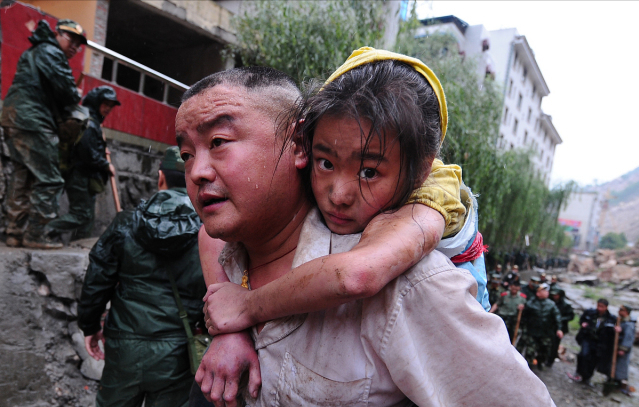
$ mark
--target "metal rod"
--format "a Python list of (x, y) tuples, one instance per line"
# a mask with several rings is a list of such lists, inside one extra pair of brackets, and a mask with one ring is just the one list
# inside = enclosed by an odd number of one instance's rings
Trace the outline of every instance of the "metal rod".
[(113, 60), (112, 71), (112, 75), (111, 82), (115, 84), (116, 83), (118, 66), (118, 62), (117, 60)]
[(144, 88), (145, 75), (144, 73), (140, 73), (140, 77), (139, 88), (138, 92), (141, 94), (143, 94)]
[(164, 83), (163, 84), (163, 103), (168, 103), (168, 100), (169, 88), (168, 84)]
[[(88, 40), (87, 43), (87, 47), (94, 51), (110, 58), (114, 58), (114, 69), (116, 65), (116, 62), (124, 65), (168, 84), (176, 88), (184, 91), (190, 88), (186, 85), (150, 68), (122, 55), (100, 45), (92, 41)], [(113, 72), (116, 72), (115, 68)]]

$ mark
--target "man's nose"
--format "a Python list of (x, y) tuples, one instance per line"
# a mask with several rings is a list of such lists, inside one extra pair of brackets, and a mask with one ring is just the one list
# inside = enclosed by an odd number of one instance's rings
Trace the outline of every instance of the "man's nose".
[(186, 176), (190, 178), (193, 183), (198, 184), (209, 182), (214, 182), (216, 178), (216, 172), (213, 164), (207, 153), (200, 153), (191, 158), (192, 163), (185, 165), (187, 172)]
[(336, 178), (334, 181), (328, 197), (334, 205), (338, 206), (342, 205), (349, 206), (353, 204), (356, 198), (356, 194), (360, 193), (359, 188), (359, 183), (357, 179)]

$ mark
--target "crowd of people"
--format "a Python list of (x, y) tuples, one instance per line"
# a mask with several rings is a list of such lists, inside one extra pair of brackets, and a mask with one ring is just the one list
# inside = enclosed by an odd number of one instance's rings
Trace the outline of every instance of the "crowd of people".
[[(559, 357), (559, 349), (562, 338), (569, 332), (569, 322), (575, 318), (575, 313), (571, 304), (566, 299), (566, 293), (558, 284), (557, 276), (553, 275), (549, 282), (545, 273), (531, 277), (526, 285), (522, 288), (519, 276), (519, 268), (515, 265), (509, 273), (502, 276), (502, 268), (499, 264), (491, 275), (489, 294), (492, 306), (490, 312), (495, 313), (503, 319), (513, 345), (524, 355), (531, 369), (543, 370), (545, 366), (550, 368)], [(567, 375), (575, 381), (592, 387), (590, 380), (596, 370), (608, 376), (610, 381), (615, 381), (617, 387), (626, 394), (630, 393), (627, 381), (628, 377), (629, 356), (635, 337), (635, 322), (630, 316), (632, 309), (629, 305), (621, 305), (618, 318), (608, 311), (608, 299), (602, 298), (598, 300), (596, 308), (586, 310), (579, 319), (580, 328), (576, 336), (577, 343), (582, 347), (577, 357), (576, 373)], [(616, 362), (613, 374), (613, 358)]]
[[(446, 95), (436, 75), (420, 59), (365, 47), (355, 51), (321, 86), (304, 96), (288, 76), (271, 68), (247, 67), (216, 73), (197, 82), (184, 95), (176, 119), (177, 147), (167, 148), (158, 172), (158, 192), (133, 210), (120, 212), (92, 248), (78, 308), (78, 320), (90, 356), (106, 361), (97, 396), (97, 406), (352, 405), (504, 405), (503, 400), (521, 399), (520, 406), (554, 406), (547, 389), (530, 369), (551, 366), (574, 313), (556, 279), (532, 278), (522, 289), (517, 267), (502, 278), (500, 270), (487, 281), (484, 260), (485, 247), (477, 225), (478, 203), (462, 179), (460, 167), (436, 160), (448, 126)], [(81, 100), (67, 62), (87, 40), (83, 28), (70, 20), (59, 20), (55, 32), (42, 20), (31, 37), (32, 47), (23, 54), (3, 108), (2, 124), (16, 174), (9, 184), (7, 245), (46, 249), (61, 248), (60, 235), (69, 231), (82, 238), (90, 233), (96, 194), (103, 190), (108, 177), (115, 174), (99, 124), (119, 102), (114, 88), (103, 86), (90, 90), (81, 101), (88, 113), (82, 133), (66, 144), (59, 141), (62, 112), (72, 110)], [(576, 379), (587, 383), (596, 364), (606, 362), (600, 351), (612, 318), (596, 311), (582, 317), (582, 346)], [(620, 344), (616, 379), (625, 381), (631, 344)], [(212, 337), (201, 361), (193, 355), (193, 341), (207, 331)], [(64, 188), (70, 200), (69, 213), (59, 217), (57, 199)], [(626, 328), (616, 328), (624, 339), (630, 330), (629, 307), (624, 307)]]

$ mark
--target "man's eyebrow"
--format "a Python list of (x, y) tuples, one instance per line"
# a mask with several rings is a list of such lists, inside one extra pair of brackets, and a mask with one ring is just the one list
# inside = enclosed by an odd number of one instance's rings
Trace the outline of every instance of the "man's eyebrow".
[(177, 133), (179, 134), (176, 134), (176, 142), (178, 147), (181, 147), (181, 145), (184, 141), (185, 137), (185, 135), (181, 133)]
[(197, 132), (201, 134), (206, 132), (224, 122), (231, 123), (235, 120), (231, 115), (224, 114), (224, 115), (217, 116), (209, 120), (202, 123), (197, 126)]

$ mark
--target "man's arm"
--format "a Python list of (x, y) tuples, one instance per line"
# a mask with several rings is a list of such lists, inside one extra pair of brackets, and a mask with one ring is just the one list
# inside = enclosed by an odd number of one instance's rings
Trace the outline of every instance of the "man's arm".
[(118, 215), (109, 227), (102, 235), (89, 254), (89, 264), (84, 281), (80, 301), (78, 305), (78, 325), (85, 335), (85, 345), (89, 354), (97, 360), (104, 359), (104, 355), (97, 345), (99, 341), (104, 341), (101, 324), (101, 318), (107, 304), (112, 298), (118, 282), (118, 264), (117, 251), (123, 239), (123, 235), (120, 227), (129, 214), (123, 213)]
[(44, 44), (36, 48), (36, 52), (34, 56), (36, 66), (38, 70), (46, 80), (47, 85), (43, 84), (44, 89), (53, 92), (51, 96), (55, 103), (61, 108), (68, 105), (78, 104), (81, 98), (78, 92), (72, 72), (67, 59), (62, 50), (52, 45)]
[(387, 284), (419, 261), (437, 246), (444, 230), (444, 219), (440, 213), (424, 205), (405, 205), (395, 213), (381, 214), (372, 220), (366, 228), (358, 245), (348, 252), (321, 257), (298, 267), (280, 278), (258, 289), (249, 291), (230, 283), (210, 286), (207, 295), (207, 326), (211, 334), (240, 331), (258, 323), (285, 316), (331, 308), (358, 299), (373, 296)]
[[(215, 336), (206, 352), (196, 373), (195, 378), (205, 398), (218, 406), (234, 407), (238, 405), (236, 399), (238, 393), (240, 380), (244, 373), (248, 371), (249, 377), (248, 389), (251, 395), (256, 399), (261, 383), (260, 366), (253, 342), (247, 331), (237, 333), (233, 333)], [(201, 264), (205, 281), (207, 285), (229, 281), (228, 277), (217, 260), (225, 244), (222, 240), (210, 238), (202, 225), (198, 237), (198, 241)], [(208, 308), (205, 304), (204, 308), (205, 318), (208, 319)]]

